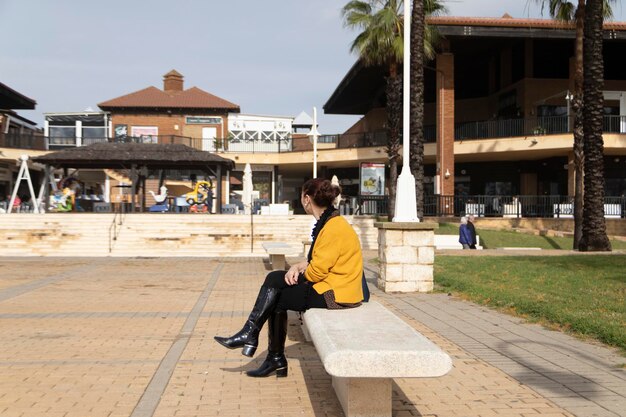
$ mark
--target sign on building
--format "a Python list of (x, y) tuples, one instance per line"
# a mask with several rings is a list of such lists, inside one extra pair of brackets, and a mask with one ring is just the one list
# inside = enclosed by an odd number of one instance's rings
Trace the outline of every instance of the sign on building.
[(385, 164), (381, 163), (374, 163), (364, 162), (360, 164), (360, 181), (359, 194), (362, 195), (381, 196), (385, 195)]

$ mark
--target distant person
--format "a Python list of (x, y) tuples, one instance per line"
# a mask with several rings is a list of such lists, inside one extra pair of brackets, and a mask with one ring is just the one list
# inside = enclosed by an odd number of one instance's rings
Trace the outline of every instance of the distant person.
[(212, 188), (209, 187), (208, 191), (207, 189), (207, 194), (205, 202), (206, 207), (207, 205), (208, 213), (210, 214), (213, 212), (212, 211), (214, 195)]
[(462, 245), (464, 249), (470, 249), (471, 241), (472, 243), (472, 238), (471, 233), (468, 227), (468, 218), (464, 216), (461, 219), (461, 224), (459, 230), (459, 241)]
[(471, 240), (470, 249), (476, 249), (477, 240), (476, 237), (476, 232), (474, 224), (475, 217), (473, 214), (468, 216), (468, 220), (467, 227), (469, 229), (471, 236)]

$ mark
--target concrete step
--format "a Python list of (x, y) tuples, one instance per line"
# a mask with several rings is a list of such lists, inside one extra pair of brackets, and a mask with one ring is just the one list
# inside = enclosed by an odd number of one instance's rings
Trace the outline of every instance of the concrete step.
[[(250, 240), (251, 228), (249, 216), (233, 215), (145, 214), (128, 214), (123, 217), (124, 224), (120, 226), (113, 214), (59, 213), (48, 213), (44, 215), (25, 214), (0, 216), (0, 255), (6, 256), (266, 256), (261, 245), (262, 241), (286, 241), (299, 243), (310, 238), (310, 234), (314, 221), (310, 216), (257, 216), (253, 217), (254, 241), (254, 251), (250, 255)], [(377, 231), (373, 226), (373, 219), (347, 217), (361, 238), (363, 249), (377, 247)], [(110, 231), (114, 218), (118, 239), (112, 242), (114, 250), (109, 254)]]

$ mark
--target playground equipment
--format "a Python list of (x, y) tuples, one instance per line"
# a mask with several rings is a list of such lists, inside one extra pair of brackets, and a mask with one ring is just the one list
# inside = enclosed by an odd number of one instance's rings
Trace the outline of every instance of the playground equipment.
[(49, 211), (56, 212), (70, 212), (74, 210), (76, 197), (84, 187), (76, 177), (69, 176), (60, 180), (58, 184), (58, 188), (49, 196)]
[(194, 190), (188, 193), (184, 194), (185, 201), (191, 206), (198, 204), (203, 204), (207, 206), (212, 206), (213, 198), (212, 183), (209, 181), (198, 181), (195, 185)]
[(20, 168), (10, 200), (6, 212), (10, 214), (13, 209), (20, 207), (13, 204), (17, 201), (21, 201), (17, 195), (20, 184), (22, 180), (26, 180), (33, 204), (33, 213), (39, 213), (39, 203), (36, 198), (31, 179), (28, 167), (28, 163), (29, 155), (21, 155), (20, 160)]
[(160, 194), (156, 195), (152, 190), (149, 191), (155, 200), (156, 204), (149, 208), (149, 212), (166, 212), (169, 210), (169, 206), (167, 203), (167, 199), (168, 191), (166, 186), (160, 186)]
[(57, 191), (49, 197), (49, 211), (62, 212), (68, 212), (72, 211), (73, 205), (74, 194), (71, 189), (66, 187), (62, 190)]

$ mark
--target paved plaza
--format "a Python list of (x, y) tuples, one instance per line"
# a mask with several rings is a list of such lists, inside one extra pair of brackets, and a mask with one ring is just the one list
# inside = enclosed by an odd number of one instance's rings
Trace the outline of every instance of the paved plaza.
[[(243, 371), (256, 367), (265, 356), (266, 336), (264, 331), (260, 348), (252, 362), (237, 351), (226, 350), (211, 339), (215, 334), (226, 335), (240, 328), (270, 267), (260, 258), (120, 258), (0, 258), (0, 397), (0, 417), (55, 417), (330, 416), (344, 415), (313, 345), (306, 343), (296, 316), (291, 317), (286, 352), (290, 365), (288, 378), (255, 379), (244, 376)], [(453, 356), (454, 368), (446, 377), (419, 379), (396, 379), (393, 386), (393, 416), (626, 416), (626, 371), (622, 366), (626, 359), (603, 347), (582, 342), (561, 333), (549, 331), (444, 294), (388, 295), (371, 287), (373, 297)], [(370, 263), (367, 269), (368, 278), (373, 280), (375, 271)]]

